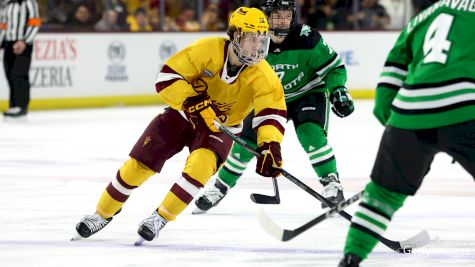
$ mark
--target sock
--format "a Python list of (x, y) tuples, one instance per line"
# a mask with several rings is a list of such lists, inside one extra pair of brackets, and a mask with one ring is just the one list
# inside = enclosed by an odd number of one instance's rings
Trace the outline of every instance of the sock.
[(232, 148), (230, 154), (229, 154), (223, 167), (219, 170), (218, 174), (219, 180), (230, 188), (234, 187), (237, 181), (242, 175), (246, 168), (248, 164), (251, 160), (255, 156), (245, 149), (239, 144), (235, 143)]
[(181, 178), (177, 180), (165, 197), (158, 209), (159, 214), (168, 221), (173, 221), (184, 210), (198, 193), (205, 183), (206, 184), (211, 176), (216, 172), (218, 159), (216, 153), (208, 149), (200, 148), (199, 149), (192, 151), (188, 157)]
[(318, 177), (323, 177), (331, 173), (337, 173), (337, 169), (335, 156), (334, 156), (332, 147), (328, 145), (326, 135), (324, 129), (316, 123), (312, 122), (308, 122), (299, 126), (296, 130), (298, 139), (299, 139), (300, 143), (306, 152), (315, 171)]
[(394, 214), (403, 204), (408, 195), (397, 193), (386, 189), (373, 182), (369, 182), (366, 186), (362, 201), (360, 203), (353, 217), (350, 228), (347, 235), (344, 251), (345, 254), (351, 253), (356, 255), (365, 260), (369, 254), (379, 241), (377, 237), (383, 235)]
[(133, 158), (126, 161), (117, 173), (115, 178), (110, 182), (104, 191), (99, 200), (95, 211), (104, 218), (111, 218), (120, 211), (122, 207), (133, 191), (136, 188), (145, 182), (150, 177), (156, 173), (138, 161)]

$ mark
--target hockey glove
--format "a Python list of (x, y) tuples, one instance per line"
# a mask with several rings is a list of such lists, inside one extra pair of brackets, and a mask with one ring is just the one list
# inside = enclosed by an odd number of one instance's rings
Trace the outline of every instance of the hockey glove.
[(261, 175), (267, 177), (277, 177), (281, 172), (280, 168), (282, 167), (282, 161), (280, 144), (277, 142), (272, 142), (268, 143), (263, 143), (258, 146), (257, 151), (259, 155), (257, 159), (256, 172)]
[(375, 101), (375, 107), (374, 105), (373, 113), (376, 117), (381, 123), (382, 125), (386, 125), (387, 122), (390, 116), (392, 111), (391, 110), (392, 103), (397, 94), (398, 90), (392, 90), (388, 88), (379, 88), (379, 86), (376, 90)]
[(332, 110), (337, 116), (341, 117), (345, 117), (350, 115), (354, 110), (354, 103), (351, 96), (348, 92), (346, 88), (342, 87), (336, 89), (332, 92), (330, 97), (332, 105)]
[[(193, 128), (197, 130), (210, 130), (213, 132), (219, 132), (219, 129), (216, 128), (213, 123), (217, 118), (221, 118), (223, 116), (216, 106), (212, 102), (212, 101), (207, 94), (200, 95), (188, 98), (183, 104), (184, 110), (187, 117)], [(225, 122), (220, 119), (221, 123)]]

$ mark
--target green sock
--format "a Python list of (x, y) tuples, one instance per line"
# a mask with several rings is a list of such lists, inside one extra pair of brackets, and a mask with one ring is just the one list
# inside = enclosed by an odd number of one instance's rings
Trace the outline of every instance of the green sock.
[(337, 169), (335, 156), (334, 156), (332, 147), (328, 145), (326, 135), (324, 130), (321, 126), (316, 123), (311, 122), (307, 122), (299, 126), (296, 130), (298, 139), (299, 139), (300, 143), (306, 152), (315, 171), (319, 178), (327, 175), (331, 173), (337, 173)]
[(218, 175), (219, 179), (230, 188), (234, 187), (237, 181), (241, 176), (245, 170), (248, 164), (252, 159), (255, 156), (241, 146), (240, 144), (234, 143), (230, 153), (227, 158), (225, 163), (221, 169), (219, 170)]
[(403, 204), (408, 195), (397, 193), (386, 189), (373, 182), (369, 182), (366, 187), (363, 198), (358, 207), (358, 208), (353, 217), (350, 229), (349, 229), (344, 250), (345, 254), (351, 253), (365, 259), (373, 249), (379, 241), (377, 237), (383, 235), (394, 214)]

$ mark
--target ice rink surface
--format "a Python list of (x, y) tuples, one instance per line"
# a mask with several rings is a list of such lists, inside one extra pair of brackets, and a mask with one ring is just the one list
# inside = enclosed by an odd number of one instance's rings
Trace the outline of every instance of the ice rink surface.
[[(218, 206), (205, 215), (191, 215), (193, 203), (173, 222), (168, 223), (160, 234), (160, 238), (141, 247), (133, 247), (138, 224), (160, 204), (166, 193), (181, 173), (188, 151), (183, 151), (167, 162), (162, 172), (154, 176), (132, 194), (122, 211), (105, 229), (88, 239), (71, 242), (75, 225), (83, 216), (94, 212), (96, 203), (105, 187), (121, 165), (128, 157), (128, 153), (151, 119), (161, 111), (163, 107), (136, 107), (57, 111), (31, 112), (25, 122), (0, 121), (0, 266), (210, 266), (257, 266), (261, 267), (300, 266), (336, 266), (341, 256), (349, 223), (340, 217), (331, 218), (291, 241), (281, 242), (266, 234), (257, 222), (256, 213), (263, 206), (270, 217), (283, 227), (295, 228), (321, 213), (320, 203), (301, 189), (282, 177), (278, 179), (281, 190), (281, 205), (257, 205), (250, 201), (249, 193), (273, 194), (271, 181), (255, 174), (253, 161), (237, 185)], [(427, 228), (433, 241), (425, 247), (416, 250), (410, 255), (397, 254), (380, 244), (362, 266), (475, 266), (475, 182), (458, 164), (452, 164), (448, 156), (439, 154), (435, 159), (431, 170), (417, 196), (408, 199), (403, 207), (395, 216), (384, 237), (394, 240), (403, 240)], [(329, 139), (337, 158), (340, 175), (347, 197), (362, 189), (368, 180), (383, 128), (371, 114), (372, 101), (357, 101), (354, 115), (344, 119), (331, 116)], [(321, 188), (305, 154), (297, 141), (292, 123), (288, 123), (283, 146), (284, 168), (319, 192)], [(351, 215), (356, 205), (347, 210)]]

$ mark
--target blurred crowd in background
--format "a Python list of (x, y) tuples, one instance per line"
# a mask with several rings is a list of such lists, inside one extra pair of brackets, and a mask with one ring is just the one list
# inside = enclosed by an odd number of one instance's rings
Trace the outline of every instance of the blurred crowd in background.
[[(120, 32), (124, 31), (141, 32), (157, 31), (174, 32), (223, 31), (227, 28), (227, 18), (234, 9), (242, 5), (258, 7), (262, 1), (256, 0), (107, 0), (38, 0), (43, 23), (41, 31), (57, 32), (62, 31), (89, 31)], [(429, 0), (295, 0), (297, 5), (297, 21), (324, 31), (339, 30), (388, 30), (399, 29), (416, 13), (430, 4)]]

